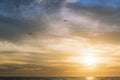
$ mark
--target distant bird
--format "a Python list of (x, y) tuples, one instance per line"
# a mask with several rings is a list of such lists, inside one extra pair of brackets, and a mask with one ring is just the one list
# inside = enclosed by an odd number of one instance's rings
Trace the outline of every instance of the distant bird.
[(69, 20), (64, 20), (64, 22), (67, 22)]
[(29, 35), (32, 35), (32, 33), (29, 33)]

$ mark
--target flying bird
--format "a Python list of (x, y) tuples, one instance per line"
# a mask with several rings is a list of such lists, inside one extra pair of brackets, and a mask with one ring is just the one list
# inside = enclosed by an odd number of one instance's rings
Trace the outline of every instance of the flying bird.
[(32, 33), (29, 33), (29, 35), (32, 35)]
[(69, 20), (64, 20), (64, 22), (67, 22)]

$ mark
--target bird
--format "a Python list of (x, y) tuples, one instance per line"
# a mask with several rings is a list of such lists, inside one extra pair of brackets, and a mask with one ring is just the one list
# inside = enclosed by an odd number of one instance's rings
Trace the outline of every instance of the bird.
[(69, 20), (64, 20), (64, 22), (67, 22)]
[(29, 33), (29, 35), (32, 35), (32, 33)]

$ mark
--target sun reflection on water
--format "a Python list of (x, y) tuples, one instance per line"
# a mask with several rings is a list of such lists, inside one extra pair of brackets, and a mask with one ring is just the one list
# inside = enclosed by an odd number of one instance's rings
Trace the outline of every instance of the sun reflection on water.
[(91, 76), (87, 77), (86, 76), (86, 80), (95, 80), (95, 78)]

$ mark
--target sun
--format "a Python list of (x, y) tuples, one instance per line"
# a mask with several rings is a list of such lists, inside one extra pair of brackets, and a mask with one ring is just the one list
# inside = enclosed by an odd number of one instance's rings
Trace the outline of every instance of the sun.
[(84, 56), (83, 59), (83, 64), (86, 66), (96, 66), (98, 62), (98, 58), (92, 55), (88, 55), (90, 56)]
[(88, 54), (84, 54), (86, 55), (76, 56), (68, 59), (65, 61), (68, 61), (76, 63), (79, 65), (79, 64), (84, 68), (86, 69), (84, 70), (89, 70), (87, 69), (92, 70), (93, 70), (97, 68), (97, 66), (99, 66), (101, 61), (99, 57), (100, 56), (98, 56), (91, 54), (92, 55)]

